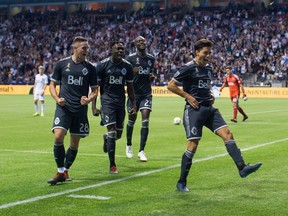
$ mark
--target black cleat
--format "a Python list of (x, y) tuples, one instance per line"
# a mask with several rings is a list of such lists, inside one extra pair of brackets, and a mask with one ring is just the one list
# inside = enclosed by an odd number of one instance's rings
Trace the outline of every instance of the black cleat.
[(235, 119), (231, 119), (231, 122), (237, 123), (237, 120)]
[(104, 143), (103, 144), (103, 149), (104, 153), (107, 153), (108, 152), (107, 145), (107, 140), (108, 136), (109, 135), (105, 134), (103, 136)]
[(248, 116), (244, 116), (242, 121), (244, 122), (245, 121), (248, 119)]
[(241, 178), (245, 178), (246, 177), (252, 173), (257, 171), (262, 165), (262, 164), (260, 161), (259, 163), (253, 164), (249, 164), (245, 165), (245, 166), (241, 171), (240, 169), (239, 173), (241, 177)]
[(49, 180), (48, 181), (49, 184), (54, 185), (55, 185), (59, 182), (65, 182), (66, 180), (65, 174), (63, 173), (61, 173), (57, 172), (56, 176)]
[(178, 191), (183, 192), (189, 192), (189, 190), (187, 186), (186, 187), (186, 182), (178, 182), (176, 186)]

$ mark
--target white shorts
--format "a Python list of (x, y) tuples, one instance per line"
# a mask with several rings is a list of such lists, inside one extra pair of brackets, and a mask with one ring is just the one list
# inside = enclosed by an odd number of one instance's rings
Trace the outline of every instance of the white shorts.
[(35, 93), (34, 96), (34, 100), (37, 100), (44, 101), (44, 94), (42, 97), (41, 94)]

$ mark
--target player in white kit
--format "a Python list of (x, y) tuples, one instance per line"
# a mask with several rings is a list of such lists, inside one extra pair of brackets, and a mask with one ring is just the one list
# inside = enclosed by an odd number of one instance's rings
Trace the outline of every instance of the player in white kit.
[(44, 98), (45, 90), (47, 86), (48, 82), (48, 76), (44, 74), (44, 68), (41, 64), (38, 68), (39, 75), (38, 73), (35, 77), (35, 81), (33, 90), (34, 98), (34, 102), (35, 114), (34, 112), (33, 116), (38, 116), (40, 115), (39, 113), (38, 100), (40, 100), (41, 101), (41, 116), (44, 116), (44, 112), (45, 108), (44, 103)]

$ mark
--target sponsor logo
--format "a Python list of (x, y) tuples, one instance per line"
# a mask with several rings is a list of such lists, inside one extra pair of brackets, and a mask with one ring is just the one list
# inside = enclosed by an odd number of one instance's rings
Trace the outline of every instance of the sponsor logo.
[(207, 80), (206, 82), (202, 80), (199, 80), (198, 84), (198, 88), (203, 89), (204, 88), (205, 89), (209, 89), (210, 87), (210, 80)]
[(122, 85), (123, 83), (123, 77), (122, 76), (118, 78), (114, 77), (115, 76), (110, 76), (109, 79), (109, 84), (111, 84)]
[(69, 75), (68, 78), (68, 84), (72, 85), (81, 86), (83, 85), (83, 77), (76, 78), (75, 79), (73, 75)]
[(195, 135), (197, 134), (197, 128), (196, 127), (192, 127), (191, 132), (194, 136)]
[(139, 74), (143, 74), (146, 75), (144, 74), (148, 75), (150, 72), (150, 68), (145, 69), (147, 70), (143, 69), (140, 65), (139, 70)]

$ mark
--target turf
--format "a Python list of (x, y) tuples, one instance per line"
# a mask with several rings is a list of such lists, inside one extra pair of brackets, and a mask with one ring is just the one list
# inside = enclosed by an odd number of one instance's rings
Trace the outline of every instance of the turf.
[[(46, 101), (46, 111), (44, 117), (33, 117), (33, 96), (14, 96), (0, 95), (1, 104), (0, 109), (1, 128), (0, 139), (0, 215), (131, 215), (227, 215), (231, 216), (254, 215), (287, 215), (286, 201), (288, 196), (287, 184), (288, 180), (287, 171), (288, 134), (287, 99), (250, 99), (246, 102), (241, 101), (242, 107), (249, 116), (248, 122), (241, 122), (242, 118), (239, 113), (237, 124), (229, 122), (232, 116), (232, 107), (228, 98), (218, 98), (214, 106), (219, 108), (224, 118), (227, 122), (247, 163), (263, 162), (261, 169), (247, 178), (240, 178), (235, 165), (227, 154), (221, 139), (205, 128), (188, 180), (188, 186), (192, 192), (183, 194), (177, 191), (175, 186), (179, 176), (181, 159), (186, 146), (184, 130), (182, 125), (173, 125), (173, 118), (177, 116), (182, 117), (184, 105), (184, 100), (178, 97), (153, 97), (153, 109), (150, 120), (150, 133), (145, 151), (148, 159), (146, 163), (140, 162), (137, 157), (137, 153), (139, 146), (140, 122), (140, 115), (135, 125), (133, 141), (134, 158), (128, 160), (125, 156), (125, 129), (121, 140), (117, 140), (116, 161), (119, 171), (119, 175), (110, 175), (108, 171), (108, 156), (102, 152), (102, 134), (107, 130), (99, 125), (100, 119), (92, 116), (89, 108), (90, 136), (81, 140), (78, 157), (69, 172), (74, 181), (53, 186), (47, 185), (47, 180), (56, 174), (56, 166), (53, 157), (53, 135), (51, 131), (52, 122), (55, 108), (55, 104), (51, 97), (47, 96)], [(69, 135), (65, 140), (66, 149), (69, 143)]]

